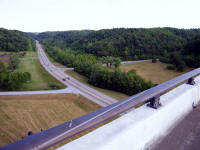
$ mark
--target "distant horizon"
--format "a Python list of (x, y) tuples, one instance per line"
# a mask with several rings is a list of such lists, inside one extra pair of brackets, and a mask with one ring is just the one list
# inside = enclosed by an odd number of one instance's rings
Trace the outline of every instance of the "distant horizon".
[(4, 27), (0, 27), (1, 28), (9, 30), (14, 30), (23, 32), (28, 33), (36, 33), (51, 32), (57, 32), (72, 31), (82, 31), (86, 30), (95, 31), (104, 30), (119, 29), (147, 29), (162, 28), (171, 28), (183, 30), (189, 30), (200, 29), (200, 27), (198, 28), (185, 28), (169, 27), (117, 27), (109, 28), (93, 29), (80, 29), (64, 30), (56, 30), (46, 31), (48, 30), (39, 32), (35, 31), (37, 32), (32, 31), (34, 32), (30, 31), (24, 31), (17, 29), (9, 29)]
[(189, 29), (200, 28), (200, 22), (199, 18), (200, 10), (199, 8), (200, 4), (200, 0), (148, 0), (150, 1), (142, 0), (80, 0), (28, 0), (0, 0), (0, 27), (6, 28), (12, 30), (19, 30), (25, 32), (35, 32), (58, 31), (81, 30), (87, 29), (94, 30), (118, 28), (142, 28), (171, 27), (181, 29)]

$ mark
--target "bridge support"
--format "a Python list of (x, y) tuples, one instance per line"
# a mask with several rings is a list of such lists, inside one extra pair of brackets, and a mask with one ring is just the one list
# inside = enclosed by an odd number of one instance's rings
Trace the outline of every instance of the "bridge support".
[(161, 106), (160, 99), (160, 95), (158, 95), (150, 99), (150, 103), (147, 105), (152, 108), (157, 109)]
[(192, 77), (188, 79), (187, 84), (194, 85), (195, 85), (194, 77)]

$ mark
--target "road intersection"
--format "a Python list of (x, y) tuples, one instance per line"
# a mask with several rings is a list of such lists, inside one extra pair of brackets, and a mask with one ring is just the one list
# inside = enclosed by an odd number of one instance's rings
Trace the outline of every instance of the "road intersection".
[(80, 94), (86, 97), (96, 103), (104, 107), (106, 106), (114, 103), (118, 101), (115, 99), (101, 93), (93, 89), (82, 83), (70, 76), (63, 72), (67, 69), (59, 68), (58, 68), (51, 63), (46, 55), (39, 42), (37, 41), (36, 40), (36, 45), (38, 56), (39, 59), (41, 64), (45, 69), (47, 71), (55, 78), (65, 85), (67, 86), (67, 88), (59, 90), (38, 91), (29, 91), (11, 92), (0, 92), (0, 95), (22, 95), (41, 94), (60, 93), (73, 93)]

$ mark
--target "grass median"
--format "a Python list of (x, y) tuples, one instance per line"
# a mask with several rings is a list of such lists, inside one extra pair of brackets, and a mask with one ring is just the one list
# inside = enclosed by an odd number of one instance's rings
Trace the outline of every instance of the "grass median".
[(44, 90), (61, 89), (67, 87), (61, 83), (47, 72), (40, 63), (40, 62), (37, 56), (36, 52), (27, 52), (26, 56), (23, 57), (19, 65), (17, 70), (15, 71), (25, 72), (29, 72), (31, 75), (31, 80), (30, 82), (25, 84), (22, 89), (20, 89), (21, 91), (38, 90)]

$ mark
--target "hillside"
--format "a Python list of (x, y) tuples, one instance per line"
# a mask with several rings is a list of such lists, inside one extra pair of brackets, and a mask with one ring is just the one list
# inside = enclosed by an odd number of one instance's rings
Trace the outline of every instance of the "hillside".
[(184, 29), (168, 28), (151, 28), (147, 29), (139, 28), (132, 28), (128, 29), (122, 28), (118, 28), (116, 29), (107, 29), (95, 31), (88, 30), (78, 31), (51, 32), (47, 32), (41, 33), (37, 35), (37, 39), (43, 42), (51, 43), (51, 45), (57, 46), (61, 48), (70, 48), (74, 50), (80, 50), (80, 51), (93, 54), (97, 56), (111, 56), (120, 57), (124, 60), (137, 59), (144, 59), (151, 58), (154, 56), (165, 56), (167, 52), (180, 51), (184, 50), (184, 45), (190, 40), (200, 34), (200, 29), (192, 29), (188, 30)]
[(27, 34), (20, 31), (14, 30), (9, 30), (1, 28), (0, 29), (0, 51), (6, 51), (13, 52), (26, 51), (32, 49), (33, 41), (33, 40), (28, 37)]
[[(62, 48), (71, 47), (72, 44), (76, 41), (78, 41), (88, 35), (88, 34), (94, 32), (91, 30), (84, 30), (78, 31), (79, 30), (75, 31), (62, 31), (48, 32), (44, 32), (37, 35), (35, 35), (35, 38), (44, 42), (49, 42), (53, 45), (56, 45)], [(29, 33), (29, 36), (34, 37), (34, 36)]]

